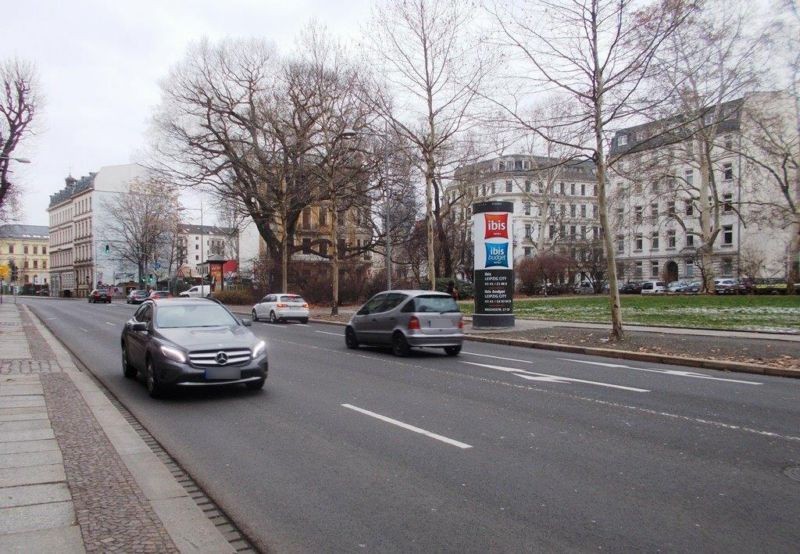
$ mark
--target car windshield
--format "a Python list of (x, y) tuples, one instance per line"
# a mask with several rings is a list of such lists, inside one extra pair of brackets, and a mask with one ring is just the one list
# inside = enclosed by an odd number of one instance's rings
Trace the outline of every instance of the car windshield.
[(431, 295), (416, 296), (413, 301), (415, 305), (414, 310), (416, 312), (460, 312), (459, 307), (453, 298), (449, 296)]
[(156, 327), (161, 328), (196, 327), (230, 326), (238, 324), (228, 311), (216, 304), (179, 305), (159, 306), (157, 310)]
[(280, 297), (280, 301), (283, 302), (304, 302), (303, 298), (301, 296), (297, 295), (284, 295)]

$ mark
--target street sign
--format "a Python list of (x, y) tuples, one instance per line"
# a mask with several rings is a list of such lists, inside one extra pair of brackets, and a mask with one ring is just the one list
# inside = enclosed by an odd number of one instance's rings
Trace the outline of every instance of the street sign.
[(161, 268), (161, 264), (157, 261), (155, 263), (154, 261), (153, 267), (155, 270), (159, 270)]

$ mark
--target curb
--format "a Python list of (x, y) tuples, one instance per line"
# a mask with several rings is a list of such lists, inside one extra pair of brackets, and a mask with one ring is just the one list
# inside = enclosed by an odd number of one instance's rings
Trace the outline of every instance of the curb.
[[(620, 359), (693, 367), (739, 373), (744, 373), (793, 378), (800, 378), (800, 371), (736, 362), (727, 362), (707, 359), (676, 356), (591, 347), (586, 347), (544, 342), (466, 334), (464, 340), (504, 345), (581, 354)], [(345, 326), (346, 323), (313, 318), (308, 322)]]

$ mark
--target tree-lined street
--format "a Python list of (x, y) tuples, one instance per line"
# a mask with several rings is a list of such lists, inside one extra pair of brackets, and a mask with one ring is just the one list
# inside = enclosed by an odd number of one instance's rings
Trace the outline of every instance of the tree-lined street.
[(119, 333), (134, 308), (122, 304), (92, 305), (81, 302), (31, 299), (24, 302), (59, 336), (263, 549), (276, 551), (413, 550), (425, 551), (616, 550), (658, 550), (792, 551), (800, 539), (797, 528), (799, 483), (790, 478), (790, 468), (800, 466), (800, 381), (699, 370), (468, 342), (458, 359), (427, 351), (402, 360), (378, 350), (347, 351), (338, 326), (253, 324), (254, 333), (267, 339), (271, 368), (265, 391), (255, 394), (243, 389), (182, 393), (163, 401), (152, 401), (141, 384), (123, 379), (119, 359)]

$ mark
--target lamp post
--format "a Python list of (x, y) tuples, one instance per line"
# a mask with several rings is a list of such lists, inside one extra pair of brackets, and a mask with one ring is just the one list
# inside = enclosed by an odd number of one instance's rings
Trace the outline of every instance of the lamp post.
[(19, 163), (30, 164), (32, 160), (25, 158), (20, 158), (8, 156), (4, 156), (0, 155), (0, 159), (10, 160), (15, 161)]

